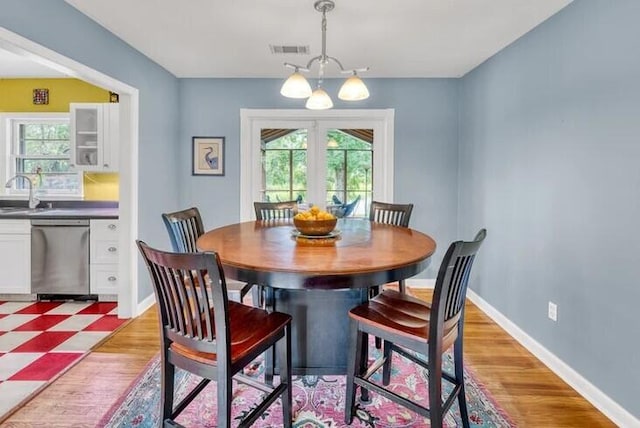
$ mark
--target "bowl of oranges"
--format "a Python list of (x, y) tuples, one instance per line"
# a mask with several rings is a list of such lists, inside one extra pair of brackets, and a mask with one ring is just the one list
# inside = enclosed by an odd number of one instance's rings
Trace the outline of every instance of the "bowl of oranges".
[(322, 236), (329, 235), (335, 228), (338, 219), (332, 214), (322, 210), (316, 206), (311, 206), (311, 208), (307, 211), (300, 212), (294, 216), (293, 221), (296, 228), (301, 235), (314, 236)]

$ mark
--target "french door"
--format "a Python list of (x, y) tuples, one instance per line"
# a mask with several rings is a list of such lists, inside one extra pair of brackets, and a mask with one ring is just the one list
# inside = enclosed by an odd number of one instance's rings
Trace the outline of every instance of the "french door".
[(305, 110), (241, 110), (241, 217), (242, 221), (254, 218), (253, 201), (272, 201), (297, 200), (302, 203), (317, 205), (341, 215), (367, 216), (371, 200), (393, 201), (393, 110), (335, 110), (327, 112), (316, 112)]

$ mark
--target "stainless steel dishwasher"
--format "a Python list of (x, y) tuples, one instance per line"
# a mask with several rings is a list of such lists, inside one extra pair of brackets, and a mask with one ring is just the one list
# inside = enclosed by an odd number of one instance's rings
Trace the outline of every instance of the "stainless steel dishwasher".
[(31, 224), (31, 275), (32, 293), (52, 295), (89, 295), (89, 220), (81, 219), (44, 219), (40, 220), (32, 219)]

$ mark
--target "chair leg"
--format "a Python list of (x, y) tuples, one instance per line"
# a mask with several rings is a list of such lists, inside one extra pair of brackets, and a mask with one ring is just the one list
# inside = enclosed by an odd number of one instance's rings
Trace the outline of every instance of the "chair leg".
[(174, 382), (175, 366), (168, 362), (168, 356), (166, 351), (162, 358), (162, 367), (161, 390), (162, 391), (161, 398), (162, 420), (172, 419), (173, 409), (174, 387)]
[[(248, 283), (244, 285), (240, 291), (240, 303), (243, 303), (244, 297), (250, 292), (252, 292), (252, 300), (253, 298), (253, 293), (252, 291), (254, 287), (254, 284), (250, 284)], [(253, 306), (255, 307), (255, 303)]]
[[(368, 369), (368, 343), (369, 341), (368, 334), (364, 332), (360, 332), (361, 337), (359, 340), (361, 345), (360, 348), (359, 369), (359, 374), (362, 375), (366, 373)], [(361, 386), (360, 391), (361, 393), (360, 398), (361, 402), (369, 402), (369, 390)]]
[(372, 298), (379, 294), (380, 287), (378, 286), (372, 286), (374, 287), (370, 287), (369, 292), (369, 297)]
[(231, 405), (233, 397), (232, 390), (232, 377), (228, 375), (227, 370), (220, 370), (219, 367), (217, 383), (217, 427), (231, 427)]
[(381, 349), (382, 347), (382, 342), (381, 338), (377, 337), (375, 337), (375, 345), (376, 349)]
[(456, 380), (460, 383), (460, 390), (458, 396), (458, 401), (461, 419), (464, 428), (469, 428), (470, 426), (466, 398), (466, 394), (464, 376), (463, 349), (462, 337), (459, 337), (454, 344), (454, 372)]
[(403, 279), (401, 280), (399, 280), (399, 292), (403, 294), (406, 294), (406, 287), (405, 280)]
[(361, 374), (360, 368), (361, 364), (360, 361), (362, 357), (362, 346), (363, 334), (358, 329), (357, 321), (350, 320), (349, 335), (349, 339), (348, 343), (349, 349), (348, 353), (347, 366), (346, 392), (345, 397), (345, 423), (351, 424), (353, 419), (356, 392), (354, 380), (356, 374)]
[(383, 385), (387, 386), (390, 382), (391, 369), (392, 353), (392, 343), (388, 341), (384, 341), (384, 346), (383, 355), (385, 359), (383, 366), (383, 370), (382, 381)]
[(443, 416), (442, 399), (441, 395), (442, 391), (442, 355), (436, 350), (429, 349), (429, 356), (428, 368), (429, 376), (429, 386), (428, 384), (429, 394), (430, 426), (433, 427), (443, 427)]
[(275, 358), (274, 351), (271, 347), (264, 353), (265, 363), (265, 383), (272, 386), (273, 385), (273, 381), (275, 370)]
[(252, 301), (252, 305), (257, 308), (261, 308), (264, 309), (264, 303), (265, 305), (264, 298), (264, 287), (259, 285), (254, 285), (247, 291), (251, 291)]
[(290, 323), (285, 326), (285, 335), (276, 345), (278, 355), (280, 374), (280, 383), (286, 383), (287, 387), (281, 396), (283, 415), (283, 426), (286, 428), (290, 428), (292, 425), (292, 390), (291, 367), (291, 326)]
[[(267, 310), (270, 313), (275, 310), (274, 305), (275, 300), (273, 287), (255, 286), (253, 296), (258, 295), (259, 297), (260, 308)], [(276, 350), (272, 347), (265, 351), (265, 383), (269, 385), (273, 385), (273, 379), (275, 371), (275, 358)]]
[[(373, 298), (380, 293), (380, 287), (378, 286), (374, 286), (369, 289), (369, 299)], [(375, 337), (375, 345), (376, 349), (381, 349), (382, 347), (382, 341), (379, 337)]]

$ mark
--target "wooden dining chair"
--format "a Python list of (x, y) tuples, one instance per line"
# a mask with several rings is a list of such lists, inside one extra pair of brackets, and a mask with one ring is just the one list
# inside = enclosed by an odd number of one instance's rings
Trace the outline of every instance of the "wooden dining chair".
[[(257, 221), (280, 220), (292, 220), (298, 210), (298, 200), (291, 200), (293, 201), (277, 202), (254, 202), (254, 207), (256, 219)], [(252, 293), (252, 297), (257, 307), (264, 307), (265, 289), (261, 286), (256, 286)]]
[[(393, 204), (385, 202), (372, 201), (369, 211), (369, 220), (375, 223), (380, 223), (389, 224), (394, 226), (409, 227), (409, 222), (411, 219), (411, 213), (413, 210), (413, 204)], [(403, 278), (398, 283), (398, 288), (402, 294), (406, 292), (406, 286)], [(372, 297), (379, 293), (379, 287), (371, 287), (371, 294)]]
[[(408, 228), (413, 208), (413, 204), (398, 204), (375, 201), (372, 201), (370, 207), (369, 220), (373, 222)], [(374, 286), (369, 288), (369, 295), (371, 299), (380, 293), (380, 286)], [(398, 288), (401, 293), (406, 293), (406, 288), (405, 279), (398, 280)], [(381, 349), (381, 338), (376, 338), (375, 341), (376, 348)]]
[(254, 202), (254, 207), (256, 218), (256, 220), (292, 219), (297, 212), (298, 208), (298, 203), (295, 199), (291, 201), (279, 202)]
[[(371, 203), (369, 215), (369, 220), (373, 222), (386, 224), (408, 228), (413, 208), (413, 204), (400, 204), (388, 203), (376, 201), (372, 201)], [(406, 289), (404, 278), (398, 282), (399, 290), (402, 294), (406, 292), (405, 287)], [(371, 298), (379, 293), (379, 287), (371, 287)]]
[[(212, 379), (217, 383), (217, 427), (231, 427), (232, 380), (244, 383), (265, 393), (264, 399), (243, 417), (239, 427), (248, 427), (278, 398), (282, 398), (283, 426), (288, 427), (292, 426), (291, 353), (291, 316), (277, 312), (270, 312), (228, 300), (224, 273), (217, 253), (210, 252), (190, 253), (169, 253), (152, 248), (142, 241), (136, 241), (149, 271), (159, 308), (161, 337), (161, 364), (162, 368), (161, 393), (162, 426), (179, 426), (174, 420)], [(242, 374), (242, 369), (261, 354), (275, 348), (278, 353), (280, 382), (275, 388), (272, 383), (263, 383)], [(203, 378), (185, 398), (174, 406), (174, 375), (177, 367)]]
[(402, 204), (388, 203), (376, 201), (372, 201), (370, 206), (369, 219), (374, 222), (394, 225), (408, 228), (413, 208), (413, 204)]
[[(465, 396), (463, 358), (463, 342), (464, 308), (469, 277), (474, 259), (486, 235), (486, 230), (482, 229), (471, 242), (458, 241), (451, 244), (446, 252), (438, 273), (432, 301), (428, 303), (394, 290), (386, 290), (368, 302), (360, 305), (350, 311), (350, 339), (345, 406), (345, 422), (350, 424), (354, 418), (356, 385), (360, 386), (363, 401), (367, 401), (369, 389), (425, 417), (430, 418), (431, 427), (438, 428), (442, 427), (444, 416), (457, 398), (463, 427), (470, 427)], [(428, 371), (428, 403), (414, 401), (398, 394), (385, 387), (390, 384), (392, 355), (394, 351)], [(368, 334), (384, 339), (384, 350), (382, 356), (368, 367)], [(443, 353), (453, 345), (454, 373), (447, 373), (442, 370)], [(443, 379), (453, 385), (451, 392), (442, 401)], [(376, 384), (369, 378), (382, 367), (382, 381)]]
[[(203, 222), (198, 208), (193, 207), (188, 209), (175, 212), (162, 214), (162, 218), (168, 232), (173, 250), (174, 252), (190, 253), (197, 252), (196, 241), (204, 232)], [(230, 299), (238, 302), (242, 302), (243, 298), (251, 289), (252, 285), (236, 281), (228, 281), (227, 288)]]
[[(411, 213), (413, 210), (413, 204), (393, 204), (386, 202), (372, 201), (369, 211), (369, 220), (376, 223), (380, 223), (389, 224), (394, 226), (409, 227), (409, 222), (411, 219)], [(402, 294), (406, 292), (404, 279), (401, 279), (398, 283), (398, 288)], [(378, 294), (377, 286), (375, 288), (373, 295)]]

